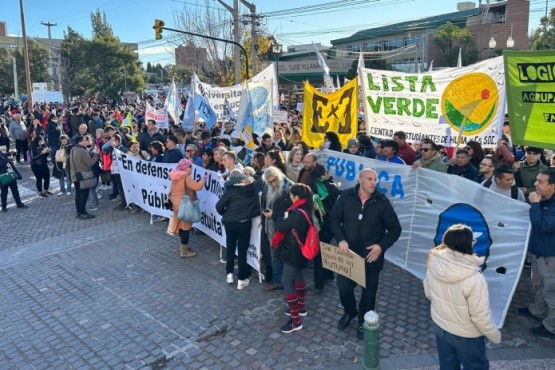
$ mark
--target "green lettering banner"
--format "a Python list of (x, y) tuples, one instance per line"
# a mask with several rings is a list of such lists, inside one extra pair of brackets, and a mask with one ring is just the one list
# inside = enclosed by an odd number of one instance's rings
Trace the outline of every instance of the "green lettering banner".
[(507, 100), (512, 142), (519, 145), (527, 145), (551, 149), (555, 148), (555, 50), (543, 50), (541, 51), (504, 51), (504, 59), (506, 80)]

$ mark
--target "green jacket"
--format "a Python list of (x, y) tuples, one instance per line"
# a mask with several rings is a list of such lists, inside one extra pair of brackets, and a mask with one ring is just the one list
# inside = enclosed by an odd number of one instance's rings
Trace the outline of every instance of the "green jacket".
[(417, 162), (421, 163), (423, 168), (425, 168), (444, 173), (448, 173), (447, 172), (448, 165), (444, 162), (443, 161), (439, 153), (436, 153), (436, 154), (432, 159), (428, 160), (421, 159), (417, 161)]
[(538, 161), (534, 166), (530, 166), (526, 161), (522, 162), (520, 168), (516, 177), (517, 185), (520, 187), (525, 187), (528, 191), (526, 195), (536, 190), (534, 184), (536, 180), (537, 175), (542, 171), (546, 170), (548, 167), (538, 160)]

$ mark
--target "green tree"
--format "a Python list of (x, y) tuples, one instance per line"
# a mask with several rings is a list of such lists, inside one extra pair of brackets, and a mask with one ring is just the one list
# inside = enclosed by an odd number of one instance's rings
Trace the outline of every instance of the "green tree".
[[(50, 77), (48, 73), (48, 67), (49, 53), (48, 49), (33, 39), (28, 39), (28, 49), (31, 80), (33, 82), (50, 82)], [(27, 93), (26, 88), (26, 82), (24, 58), (22, 49), (16, 49), (14, 55), (16, 59), (18, 79), (18, 85), (20, 93)]]
[(13, 81), (13, 64), (12, 53), (10, 49), (4, 48), (0, 48), (0, 95), (9, 95), (13, 94), (14, 90)]
[(72, 96), (81, 96), (84, 92), (84, 88), (81, 84), (80, 79), (80, 75), (84, 70), (86, 59), (86, 46), (88, 42), (78, 33), (69, 26), (65, 32), (64, 30), (64, 39), (61, 44), (60, 49), (61, 62), (60, 69), (61, 80), (59, 81), (66, 98), (67, 99)]
[(459, 49), (462, 49), (462, 65), (467, 65), (477, 62), (479, 53), (476, 48), (474, 40), (474, 36), (471, 31), (466, 28), (460, 28), (452, 23), (448, 22), (440, 27), (434, 37), (434, 41), (441, 53), (441, 59), (437, 65), (456, 67), (459, 51)]
[(555, 49), (555, 8), (551, 8), (550, 12), (548, 17), (542, 17), (540, 20), (540, 26), (532, 31), (529, 40), (530, 49), (534, 50)]
[(138, 56), (130, 49), (121, 43), (119, 39), (115, 36), (111, 27), (107, 22), (105, 14), (98, 11), (91, 13), (92, 33), (92, 40), (87, 40), (69, 28), (65, 35), (61, 47), (62, 65), (68, 75), (65, 85), (70, 95), (87, 95), (102, 96), (108, 98), (119, 98), (124, 90), (131, 91), (138, 91), (143, 89), (145, 85), (145, 79)]

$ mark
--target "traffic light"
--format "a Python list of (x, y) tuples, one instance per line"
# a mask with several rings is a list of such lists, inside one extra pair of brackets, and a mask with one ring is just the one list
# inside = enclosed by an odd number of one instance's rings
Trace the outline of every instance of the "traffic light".
[(163, 38), (162, 34), (164, 25), (165, 25), (164, 21), (157, 19), (155, 19), (155, 24), (153, 27), (155, 30), (155, 39), (158, 40), (162, 39)]

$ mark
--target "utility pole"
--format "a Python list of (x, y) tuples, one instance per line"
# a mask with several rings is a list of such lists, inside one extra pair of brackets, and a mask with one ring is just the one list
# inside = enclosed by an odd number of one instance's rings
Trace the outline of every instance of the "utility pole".
[[(233, 39), (234, 43), (238, 45), (240, 40), (239, 17), (239, 0), (234, 0), (233, 8), (221, 0), (217, 1), (227, 10), (232, 13), (233, 17)], [(234, 64), (235, 84), (240, 84), (240, 51), (239, 47), (235, 44), (234, 50)]]
[(51, 89), (54, 90), (54, 69), (53, 54), (51, 32), (51, 27), (56, 26), (58, 25), (56, 23), (52, 23), (48, 21), (49, 22), (42, 22), (40, 23), (48, 28), (48, 37), (49, 41), (48, 45), (49, 51), (49, 57), (48, 68), (51, 81)]
[(255, 76), (257, 73), (257, 53), (258, 49), (257, 36), (257, 32), (258, 20), (259, 16), (256, 13), (256, 6), (254, 3), (250, 3), (245, 0), (239, 0), (249, 9), (250, 13), (251, 31), (251, 41), (252, 43), (251, 48), (252, 70), (252, 76)]
[(16, 59), (17, 58), (13, 57), (13, 68), (14, 86), (14, 100), (17, 101), (18, 101), (19, 96), (18, 89), (17, 69), (16, 66)]
[(30, 67), (28, 50), (28, 46), (26, 34), (25, 22), (23, 4), (23, 0), (20, 0), (20, 12), (22, 32), (24, 46), (23, 47), (25, 68), (26, 82), (27, 96), (28, 110), (31, 115), (33, 111), (32, 92), (32, 87), (30, 71)]

